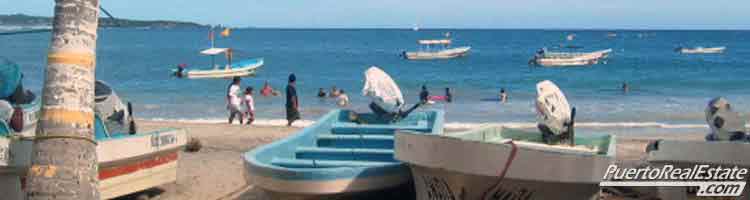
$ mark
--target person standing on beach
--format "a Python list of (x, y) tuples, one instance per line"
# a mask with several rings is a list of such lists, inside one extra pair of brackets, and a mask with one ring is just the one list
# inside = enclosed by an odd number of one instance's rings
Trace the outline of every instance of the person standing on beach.
[(296, 91), (296, 77), (293, 73), (288, 76), (288, 85), (286, 89), (286, 117), (288, 122), (287, 126), (291, 126), (294, 121), (300, 119), (299, 107), (299, 103), (298, 98)]
[(251, 125), (255, 118), (254, 111), (254, 100), (252, 95), (253, 93), (253, 88), (251, 87), (247, 87), (244, 94), (243, 101), (246, 107), (246, 111), (245, 115), (247, 116), (247, 125)]
[(226, 94), (228, 104), (227, 107), (229, 111), (230, 112), (228, 122), (229, 120), (229, 124), (232, 124), (233, 120), (234, 120), (235, 116), (239, 116), (239, 120), (241, 125), (243, 122), (243, 118), (242, 114), (240, 110), (241, 98), (237, 95), (241, 92), (240, 85), (241, 79), (238, 77), (234, 77), (232, 82), (229, 86), (227, 92), (227, 96)]

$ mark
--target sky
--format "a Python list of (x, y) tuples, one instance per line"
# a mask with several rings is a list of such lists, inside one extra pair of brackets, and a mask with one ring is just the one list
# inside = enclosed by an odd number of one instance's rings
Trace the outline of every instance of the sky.
[[(566, 29), (750, 29), (750, 0), (371, 0), (367, 1), (363, 0), (102, 0), (101, 4), (117, 18), (152, 20), (159, 19), (189, 21), (205, 24), (221, 24), (238, 27), (305, 28), (410, 28), (416, 26), (423, 28), (533, 28)], [(54, 0), (0, 0), (0, 14), (10, 14), (21, 13), (42, 16), (52, 16)]]

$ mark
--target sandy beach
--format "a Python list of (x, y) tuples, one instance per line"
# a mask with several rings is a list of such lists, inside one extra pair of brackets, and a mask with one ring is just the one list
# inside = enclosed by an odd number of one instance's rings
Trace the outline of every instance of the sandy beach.
[[(253, 186), (252, 182), (247, 182), (243, 177), (244, 170), (241, 155), (249, 150), (285, 137), (298, 131), (300, 127), (260, 126), (248, 126), (202, 123), (188, 123), (157, 121), (139, 121), (139, 128), (143, 131), (166, 127), (172, 127), (185, 128), (191, 136), (200, 140), (204, 147), (198, 152), (192, 153), (182, 152), (179, 165), (177, 183), (169, 184), (141, 193), (124, 197), (119, 199), (136, 199), (140, 196), (147, 195), (155, 199), (176, 200), (180, 199), (209, 200), (217, 199), (228, 200), (264, 200), (269, 199), (263, 192)], [(649, 141), (665, 137), (669, 135), (655, 134), (638, 134), (638, 136), (618, 135), (618, 144), (617, 148), (618, 162), (623, 165), (642, 165), (645, 157), (644, 150)], [(671, 139), (700, 140), (704, 137), (702, 133), (682, 134), (677, 137), (670, 137)], [(603, 199), (625, 199), (627, 198), (609, 196)], [(460, 130), (445, 130), (451, 132)], [(650, 191), (641, 191), (647, 193)]]

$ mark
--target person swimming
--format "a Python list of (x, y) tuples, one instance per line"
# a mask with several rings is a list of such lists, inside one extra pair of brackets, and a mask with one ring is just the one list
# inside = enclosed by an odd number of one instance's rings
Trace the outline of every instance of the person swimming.
[(272, 88), (268, 82), (269, 81), (265, 81), (264, 84), (264, 85), (260, 92), (262, 96), (277, 96), (279, 95), (278, 91), (276, 91)]
[(508, 99), (508, 95), (503, 87), (502, 89), (501, 87), (501, 90), (499, 94), (499, 99), (501, 103), (507, 103)]
[(623, 94), (624, 93), (628, 93), (630, 89), (629, 90), (629, 85), (625, 82), (623, 82), (622, 87)]
[(319, 88), (318, 94), (316, 95), (320, 98), (322, 98), (326, 97), (327, 94), (326, 93), (323, 88)]

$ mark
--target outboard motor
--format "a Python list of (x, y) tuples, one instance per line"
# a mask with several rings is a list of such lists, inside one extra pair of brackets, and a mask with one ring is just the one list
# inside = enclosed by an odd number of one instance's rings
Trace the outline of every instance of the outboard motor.
[(573, 122), (575, 115), (575, 109), (571, 109), (564, 94), (560, 90), (553, 82), (546, 80), (537, 84), (537, 91), (536, 108), (538, 113), (537, 118), (538, 122), (537, 126), (542, 134), (542, 139), (548, 144), (556, 143), (568, 140), (568, 143), (574, 144), (572, 132), (574, 124)]
[(722, 97), (718, 97), (709, 101), (705, 111), (706, 117), (706, 121), (711, 129), (711, 133), (706, 136), (706, 140), (711, 141), (744, 141), (748, 139), (745, 128), (745, 121), (741, 118), (737, 112), (733, 111), (727, 100)]

